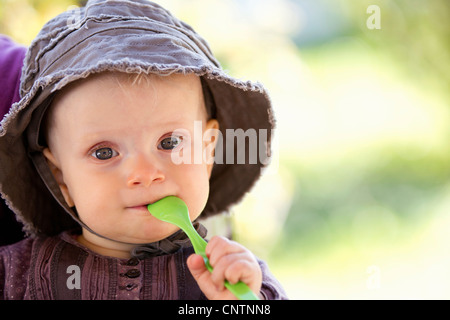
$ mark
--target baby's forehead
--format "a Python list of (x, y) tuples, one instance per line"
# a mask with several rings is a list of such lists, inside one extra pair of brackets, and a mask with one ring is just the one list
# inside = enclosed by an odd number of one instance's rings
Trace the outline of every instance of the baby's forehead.
[(194, 89), (200, 85), (201, 85), (200, 77), (193, 74), (181, 74), (161, 75), (157, 74), (135, 73), (113, 72), (108, 71), (89, 75), (88, 77), (77, 80), (69, 84), (60, 90), (60, 94), (63, 94), (68, 91), (75, 88), (91, 86), (96, 86), (104, 84), (112, 87), (116, 85), (121, 86), (128, 86), (139, 87), (152, 86), (156, 81), (168, 85), (174, 85), (187, 84)]
[[(182, 87), (195, 95), (198, 95), (198, 102), (199, 106), (208, 119), (214, 118), (215, 110), (214, 103), (210, 92), (205, 82), (201, 77), (194, 74), (181, 74), (161, 75), (157, 74), (113, 72), (108, 71), (100, 73), (92, 74), (85, 78), (77, 80), (65, 86), (55, 94), (52, 105), (68, 104), (63, 102), (71, 101), (71, 104), (82, 96), (90, 92), (96, 96), (102, 95), (106, 97), (123, 93), (125, 96), (134, 94), (138, 95), (143, 92), (152, 92), (156, 95), (160, 94), (157, 89), (164, 85), (164, 93), (169, 95)], [(103, 90), (99, 90), (100, 86)]]
[[(96, 109), (101, 104), (118, 104), (127, 105), (146, 102), (145, 108), (155, 106), (163, 99), (172, 100), (181, 108), (186, 108), (198, 113), (207, 120), (211, 118), (211, 105), (206, 106), (204, 94), (203, 82), (196, 74), (179, 74), (165, 75), (138, 73), (109, 72), (92, 74), (85, 78), (73, 81), (54, 94), (50, 107), (46, 112), (48, 118), (55, 120), (61, 117), (66, 118), (76, 112), (90, 112), (92, 108)], [(89, 109), (82, 107), (87, 104), (93, 107)]]

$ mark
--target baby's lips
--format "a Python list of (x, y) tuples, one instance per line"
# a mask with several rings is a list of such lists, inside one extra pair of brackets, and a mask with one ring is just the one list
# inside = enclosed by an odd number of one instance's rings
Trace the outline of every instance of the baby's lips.
[(158, 197), (153, 199), (150, 201), (146, 200), (142, 201), (137, 201), (133, 203), (137, 203), (138, 204), (133, 204), (128, 207), (132, 208), (143, 207), (143, 206), (148, 207), (148, 205), (152, 204), (162, 199), (163, 198), (165, 198), (165, 196), (161, 196), (163, 197)]

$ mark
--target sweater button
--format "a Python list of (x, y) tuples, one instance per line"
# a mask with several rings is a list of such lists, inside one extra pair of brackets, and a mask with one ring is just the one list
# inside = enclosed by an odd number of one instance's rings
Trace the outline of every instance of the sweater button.
[(125, 274), (128, 278), (135, 278), (140, 276), (141, 274), (141, 272), (137, 269), (132, 269), (128, 270)]
[(135, 266), (139, 264), (139, 260), (137, 258), (134, 257), (130, 259), (126, 262), (127, 267), (128, 266)]

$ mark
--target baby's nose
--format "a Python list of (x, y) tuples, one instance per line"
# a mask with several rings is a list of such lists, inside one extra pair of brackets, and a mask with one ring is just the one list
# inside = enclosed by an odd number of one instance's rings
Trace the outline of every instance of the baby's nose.
[(156, 182), (160, 182), (164, 181), (165, 177), (162, 171), (158, 169), (154, 162), (148, 160), (143, 156), (138, 156), (131, 161), (130, 165), (130, 169), (129, 173), (127, 177), (127, 187), (133, 187), (142, 186), (147, 187)]

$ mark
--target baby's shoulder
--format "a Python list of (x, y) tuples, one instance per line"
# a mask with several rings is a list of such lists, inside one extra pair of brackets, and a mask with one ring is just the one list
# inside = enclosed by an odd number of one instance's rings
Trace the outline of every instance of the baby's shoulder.
[(30, 259), (32, 251), (34, 239), (28, 238), (16, 243), (0, 247), (0, 300), (5, 299), (22, 299), (25, 292), (26, 281), (30, 268)]
[(0, 247), (0, 267), (2, 275), (17, 276), (23, 273), (27, 273), (28, 271), (32, 254), (33, 244), (35, 239), (30, 238), (26, 238), (16, 243)]
[(9, 256), (22, 256), (27, 255), (28, 252), (32, 253), (31, 252), (35, 239), (33, 238), (27, 238), (15, 243), (3, 246), (0, 246), (0, 257), (5, 258)]

